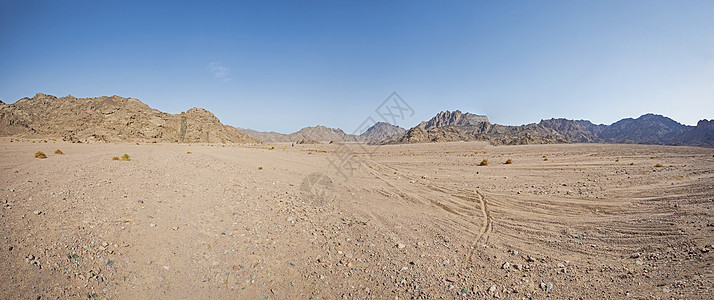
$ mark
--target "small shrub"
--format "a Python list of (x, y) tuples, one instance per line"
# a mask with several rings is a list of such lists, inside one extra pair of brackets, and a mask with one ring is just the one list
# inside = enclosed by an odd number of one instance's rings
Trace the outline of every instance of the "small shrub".
[(665, 167), (663, 165), (658, 163), (659, 164), (657, 164), (654, 166), (659, 168), (660, 167)]
[(54, 154), (56, 154), (60, 155), (65, 154), (59, 149), (58, 149), (54, 151)]
[(488, 164), (489, 164), (487, 159), (483, 159), (479, 164), (479, 166), (488, 166)]
[(258, 170), (262, 170), (263, 169), (262, 165), (261, 167), (258, 167)]
[(117, 161), (120, 160), (120, 158), (116, 156), (111, 159)]
[(137, 142), (134, 144), (139, 145), (141, 145)]
[(619, 162), (619, 159), (616, 159), (615, 162)]
[(633, 162), (631, 162), (630, 165), (635, 165), (635, 163)]
[(656, 157), (652, 156), (651, 155), (650, 159), (654, 159)]
[(47, 158), (46, 154), (45, 153), (41, 151), (37, 151), (34, 156), (36, 158), (43, 159)]
[(267, 149), (269, 150), (273, 150), (276, 148), (273, 146), (269, 148)]
[(187, 154), (192, 154), (192, 152), (190, 151), (188, 151)]
[(121, 160), (125, 161), (129, 161), (131, 160), (129, 155), (128, 154), (124, 154), (121, 158)]
[(545, 158), (542, 160), (547, 161), (548, 161), (548, 158)]
[(512, 164), (513, 163), (512, 159), (508, 159), (504, 164)]

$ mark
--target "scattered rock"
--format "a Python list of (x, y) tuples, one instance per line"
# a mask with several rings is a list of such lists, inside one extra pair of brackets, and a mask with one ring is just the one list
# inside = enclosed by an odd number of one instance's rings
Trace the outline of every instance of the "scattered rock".
[(39, 210), (34, 210), (33, 213), (37, 215), (40, 215), (41, 213), (41, 211)]
[(406, 246), (405, 244), (400, 242), (401, 243), (397, 243), (397, 245), (396, 245), (398, 249), (402, 249), (406, 247)]
[(510, 267), (510, 263), (508, 262), (506, 262), (500, 267), (505, 270), (505, 269), (509, 269)]

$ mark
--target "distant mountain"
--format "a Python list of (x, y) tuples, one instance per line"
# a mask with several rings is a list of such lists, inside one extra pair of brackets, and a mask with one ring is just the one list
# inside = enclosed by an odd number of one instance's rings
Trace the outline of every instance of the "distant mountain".
[(693, 127), (681, 124), (667, 117), (653, 114), (645, 114), (636, 119), (628, 118), (618, 121), (606, 127), (600, 134), (601, 138), (606, 142), (613, 143), (631, 143), (654, 144), (665, 144), (669, 143), (677, 136), (691, 129)]
[(355, 142), (360, 141), (359, 136), (345, 134), (340, 128), (331, 128), (320, 125), (316, 126), (303, 128), (296, 132), (289, 134), (283, 134), (275, 132), (262, 132), (250, 129), (237, 128), (242, 132), (252, 137), (264, 142), (283, 142), (292, 143), (304, 141), (316, 142)]
[(363, 133), (360, 136), (361, 140), (371, 144), (379, 144), (396, 139), (402, 136), (407, 131), (404, 128), (384, 122), (377, 122)]
[(449, 142), (456, 141), (488, 141), (495, 145), (560, 143), (568, 141), (559, 134), (553, 130), (537, 124), (532, 124), (517, 126), (507, 126), (495, 124), (491, 124), (486, 116), (467, 113), (463, 113), (457, 110), (453, 112), (447, 111), (438, 113), (435, 117), (408, 130), (406, 134), (394, 142), (399, 143)]
[(73, 142), (88, 142), (92, 141), (111, 142), (125, 141), (168, 142), (247, 143), (255, 143), (258, 141), (240, 132), (236, 128), (223, 124), (210, 112), (201, 108), (193, 108), (181, 114), (169, 114), (151, 108), (137, 99), (116, 96), (88, 98), (77, 98), (70, 95), (59, 98), (39, 93), (33, 97), (20, 99), (16, 103), (0, 105), (0, 136), (11, 136), (57, 138)]
[(537, 124), (531, 124), (516, 126), (506, 126), (495, 124), (491, 124), (486, 116), (475, 115), (467, 113), (442, 111), (427, 122), (423, 122), (407, 131), (396, 143), (409, 143), (467, 141), (479, 140), (488, 141), (495, 145), (510, 144), (581, 143), (625, 143), (710, 146), (714, 145), (714, 121), (703, 120), (695, 127), (684, 125), (664, 116), (652, 114), (646, 114), (635, 119), (629, 118), (623, 119), (610, 125), (597, 125), (585, 120), (554, 119), (544, 120)]
[(709, 146), (714, 145), (714, 119), (710, 120), (703, 119), (699, 121), (695, 127), (675, 137), (673, 140), (675, 144), (693, 145), (700, 146)]
[(447, 110), (439, 113), (434, 117), (428, 121), (423, 124), (424, 129), (430, 130), (428, 129), (450, 126), (476, 126), (482, 123), (489, 123), (488, 117), (484, 115), (479, 115), (468, 113), (463, 113), (459, 110), (455, 110), (453, 113)]

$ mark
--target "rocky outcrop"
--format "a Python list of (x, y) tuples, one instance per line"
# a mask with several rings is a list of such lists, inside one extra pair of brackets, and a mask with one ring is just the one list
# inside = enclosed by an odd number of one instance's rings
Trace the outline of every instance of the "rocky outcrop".
[(93, 141), (106, 142), (134, 141), (139, 142), (178, 142), (189, 143), (193, 142), (222, 143), (256, 143), (256, 140), (240, 132), (233, 127), (222, 124), (213, 114), (203, 108), (194, 108), (180, 114), (165, 113), (152, 108), (137, 99), (114, 96), (109, 97), (77, 98), (70, 95), (59, 98), (39, 93), (33, 97), (21, 99), (14, 103), (0, 106), (0, 136), (15, 136), (57, 138), (74, 142), (89, 142)]

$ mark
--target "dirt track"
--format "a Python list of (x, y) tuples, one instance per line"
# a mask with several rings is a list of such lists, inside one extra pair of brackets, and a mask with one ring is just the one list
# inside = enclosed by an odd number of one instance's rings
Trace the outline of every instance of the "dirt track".
[[(480, 143), (393, 145), (376, 148), (351, 148), (362, 164), (346, 170), (343, 178), (329, 163), (339, 145), (263, 145), (254, 147), (160, 144), (84, 144), (13, 142), (0, 141), (0, 193), (3, 246), (0, 250), (0, 298), (87, 298), (265, 298), (437, 298), (441, 297), (562, 298), (709, 298), (714, 284), (712, 249), (714, 245), (714, 150), (705, 148), (598, 144), (508, 146), (495, 147)], [(131, 161), (111, 161), (112, 156), (131, 155)], [(48, 159), (32, 158), (38, 149), (48, 154)], [(477, 166), (486, 157), (490, 166)], [(65, 155), (51, 154), (59, 148)]]

